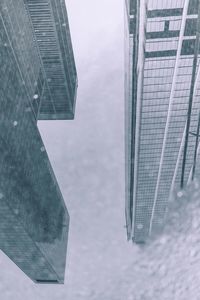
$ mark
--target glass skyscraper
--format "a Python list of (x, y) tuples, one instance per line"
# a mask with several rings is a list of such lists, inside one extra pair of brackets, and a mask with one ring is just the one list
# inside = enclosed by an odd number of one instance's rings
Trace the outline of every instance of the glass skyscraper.
[(153, 231), (163, 228), (165, 214), (170, 193), (176, 188), (183, 188), (192, 176), (193, 169), (195, 162), (195, 150), (199, 150), (197, 146), (197, 132), (200, 103), (199, 99), (200, 93), (199, 42), (200, 21), (199, 20), (199, 0), (177, 0), (173, 1), (165, 0), (131, 0), (126, 2), (126, 21), (125, 25), (126, 43), (126, 67), (125, 80), (126, 104), (125, 108), (126, 114), (126, 214), (128, 238), (138, 243), (144, 242)]
[(1, 103), (0, 116), (0, 147), (1, 151), (0, 160), (0, 200), (1, 204), (0, 215), (0, 248), (34, 281), (40, 283), (63, 283), (64, 279), (69, 217), (63, 198), (52, 169), (43, 143), (37, 127), (37, 120), (74, 119), (74, 114), (77, 84), (77, 78), (72, 48), (66, 9), (64, 0), (1, 0), (0, 5), (0, 64), (1, 68), (0, 99)]

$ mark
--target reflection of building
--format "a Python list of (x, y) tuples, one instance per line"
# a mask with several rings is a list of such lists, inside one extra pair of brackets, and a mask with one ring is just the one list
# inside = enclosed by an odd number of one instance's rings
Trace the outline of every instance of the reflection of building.
[(126, 2), (126, 13), (128, 22), (126, 22), (126, 39), (128, 44), (126, 58), (126, 213), (128, 238), (136, 242), (144, 242), (153, 229), (162, 227), (168, 199), (170, 192), (174, 187), (186, 184), (193, 164), (195, 148), (195, 134), (197, 127), (198, 112), (200, 108), (199, 98), (200, 94), (200, 71), (198, 67), (199, 41), (199, 33), (198, 0), (159, 1), (131, 0)]
[(0, 248), (32, 279), (36, 282), (43, 282), (62, 283), (64, 278), (69, 216), (37, 127), (37, 119), (73, 119), (77, 84), (77, 80), (66, 10), (64, 1), (50, 0), (21, 0), (13, 1), (1, 0), (0, 5), (0, 60), (1, 70), (0, 99), (1, 103), (0, 118), (0, 179), (0, 200), (1, 204), (0, 217)]

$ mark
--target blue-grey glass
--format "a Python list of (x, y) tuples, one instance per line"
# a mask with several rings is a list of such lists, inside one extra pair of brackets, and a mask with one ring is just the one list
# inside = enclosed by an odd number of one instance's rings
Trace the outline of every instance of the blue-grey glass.
[(144, 242), (154, 229), (163, 228), (165, 215), (170, 194), (176, 187), (185, 185), (192, 171), (195, 148), (195, 135), (189, 134), (196, 131), (198, 119), (198, 112), (200, 108), (199, 99), (199, 75), (198, 71), (199, 59), (199, 24), (198, 1), (156, 1), (150, 0), (148, 1), (130, 1), (128, 6), (129, 10), (127, 19), (129, 34), (129, 67), (125, 67), (127, 73), (129, 69), (129, 75), (126, 80), (127, 84), (125, 88), (129, 93), (125, 100), (127, 108), (126, 117), (127, 131), (126, 146), (126, 213), (128, 238), (138, 242)]
[[(0, 47), (1, 83), (0, 87), (1, 95), (0, 126), (1, 130), (0, 137), (0, 149), (1, 153), (0, 162), (0, 172), (1, 230), (0, 248), (35, 282), (64, 283), (66, 252), (68, 235), (69, 217), (64, 201), (37, 126), (37, 119), (72, 119), (74, 115), (74, 104), (76, 93), (76, 74), (65, 5), (61, 0), (55, 9), (55, 1), (0, 1)], [(55, 109), (47, 108), (49, 102)]]

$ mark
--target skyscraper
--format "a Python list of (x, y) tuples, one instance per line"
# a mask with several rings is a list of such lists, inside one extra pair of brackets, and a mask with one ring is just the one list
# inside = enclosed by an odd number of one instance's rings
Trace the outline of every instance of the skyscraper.
[(0, 116), (0, 148), (1, 152), (0, 159), (0, 200), (1, 204), (0, 215), (0, 248), (34, 281), (40, 283), (64, 283), (64, 278), (69, 218), (62, 195), (52, 169), (43, 143), (37, 127), (37, 120), (74, 119), (74, 114), (77, 84), (77, 78), (65, 4), (64, 0), (1, 0), (0, 5), (0, 62), (1, 68), (0, 99), (1, 103)]
[(176, 188), (182, 188), (186, 185), (189, 178), (191, 178), (195, 163), (195, 155), (198, 144), (197, 133), (200, 104), (199, 98), (200, 88), (199, 45), (200, 18), (198, 0), (184, 0), (170, 1), (160, 0), (156, 1), (152, 0), (131, 0), (126, 2), (126, 73), (125, 77), (126, 103), (126, 214), (128, 238), (138, 243), (145, 242), (151, 232), (163, 227), (165, 214), (170, 193)]

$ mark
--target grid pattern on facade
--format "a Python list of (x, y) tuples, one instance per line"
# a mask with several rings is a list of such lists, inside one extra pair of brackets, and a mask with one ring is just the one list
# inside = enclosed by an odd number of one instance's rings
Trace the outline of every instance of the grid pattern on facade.
[(38, 119), (73, 119), (74, 117), (75, 102), (77, 85), (77, 78), (72, 48), (66, 9), (64, 1), (60, 0), (59, 1), (51, 0), (24, 0), (26, 5), (28, 14), (29, 14), (39, 51), (39, 55), (41, 59), (43, 72), (45, 77), (45, 81), (41, 104)]
[[(26, 89), (27, 97), (29, 100), (30, 105), (34, 112), (35, 118), (37, 117), (38, 109), (38, 98), (37, 100), (33, 98), (37, 84), (41, 83), (37, 80), (42, 80), (42, 78), (39, 78), (40, 61), (37, 53), (30, 26), (27, 27), (24, 18), (28, 22), (27, 16), (24, 16), (24, 11), (22, 2), (8, 1), (2, 0), (0, 4), (1, 11), (2, 29), (2, 36), (6, 31), (9, 38), (9, 40), (0, 46), (8, 47), (11, 45), (17, 64), (23, 83)], [(2, 53), (1, 60), (5, 59)], [(35, 51), (32, 50), (35, 49)]]
[[(167, 203), (172, 186), (180, 185), (181, 175), (182, 169), (181, 165), (183, 156), (183, 143), (188, 110), (188, 106), (194, 57), (194, 52), (197, 28), (197, 24), (198, 14), (197, 5), (192, 6), (194, 1), (190, 1), (186, 7), (187, 1), (163, 1), (148, 1), (145, 23), (144, 62), (140, 103), (140, 111), (136, 118), (139, 121), (137, 125), (139, 129), (137, 169), (137, 175), (134, 179), (135, 199), (127, 199), (127, 203), (133, 201), (134, 209), (132, 222), (131, 226), (132, 232), (129, 238), (133, 238), (136, 242), (143, 242), (148, 236), (151, 230), (158, 227), (162, 227)], [(190, 132), (196, 132), (198, 113), (200, 105), (198, 99), (200, 92), (198, 73), (199, 59), (198, 60), (195, 87), (190, 126)], [(194, 154), (195, 137), (190, 134), (189, 139), (185, 169), (185, 181), (189, 174), (192, 166)], [(129, 161), (134, 159), (129, 152)], [(133, 129), (129, 128), (130, 134), (133, 135)], [(131, 189), (131, 182), (130, 180), (128, 188)], [(131, 94), (131, 101), (135, 101)], [(130, 148), (128, 144), (126, 148)]]
[(46, 80), (31, 24), (23, 0), (1, 0), (0, 5), (0, 61), (1, 73), (0, 102), (1, 106), (0, 115), (0, 170), (0, 199), (1, 205), (0, 232), (1, 238), (0, 247), (30, 278), (39, 283), (64, 283), (64, 277), (69, 221), (69, 217), (66, 207), (37, 126), (36, 122), (40, 109), (44, 87)]

